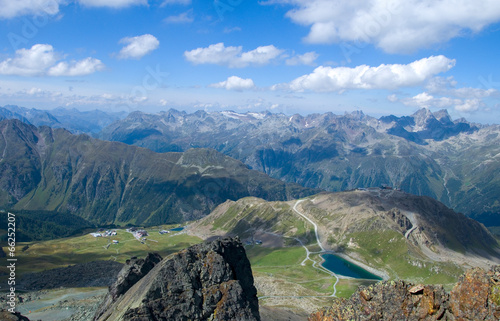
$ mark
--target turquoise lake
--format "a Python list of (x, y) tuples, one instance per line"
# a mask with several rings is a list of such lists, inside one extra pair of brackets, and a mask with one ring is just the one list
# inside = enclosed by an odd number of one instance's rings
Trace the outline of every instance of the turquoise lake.
[(331, 254), (324, 254), (320, 256), (325, 260), (321, 265), (330, 271), (343, 276), (350, 277), (360, 279), (383, 280), (378, 276), (373, 274), (358, 266), (335, 255)]

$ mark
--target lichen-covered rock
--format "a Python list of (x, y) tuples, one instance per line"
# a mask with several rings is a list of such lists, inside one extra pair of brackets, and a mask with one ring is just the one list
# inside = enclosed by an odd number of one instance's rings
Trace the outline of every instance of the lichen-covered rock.
[(447, 299), (447, 295), (442, 286), (414, 286), (413, 284), (402, 281), (392, 281), (388, 282), (383, 282), (366, 287), (362, 287), (348, 300), (345, 299), (337, 300), (333, 306), (327, 309), (313, 315), (308, 319), (312, 321), (327, 320), (391, 320), (395, 321), (406, 320), (437, 320), (443, 316), (445, 312), (445, 306), (441, 303)]
[(500, 266), (496, 266), (487, 272), (479, 268), (468, 270), (465, 274), (460, 277), (458, 282), (450, 293), (450, 309), (457, 320), (500, 320)]
[(160, 262), (146, 275), (123, 295), (118, 298), (106, 311), (95, 319), (102, 320), (128, 320), (132, 321), (161, 320), (228, 320), (249, 321), (260, 320), (258, 305), (257, 292), (254, 286), (251, 268), (243, 246), (237, 239), (226, 238), (196, 245), (180, 252)]
[(416, 285), (402, 281), (394, 281), (382, 282), (366, 287), (361, 287), (348, 299), (337, 299), (331, 307), (320, 310), (309, 317), (310, 321), (356, 320), (361, 321), (368, 320), (372, 321), (379, 320), (405, 320), (409, 321), (418, 320), (448, 320), (452, 321), (481, 320), (500, 320), (500, 266), (492, 268), (488, 273), (478, 268), (468, 270), (464, 275), (460, 277), (459, 281), (450, 293), (446, 293), (442, 286), (424, 285), (420, 284)]

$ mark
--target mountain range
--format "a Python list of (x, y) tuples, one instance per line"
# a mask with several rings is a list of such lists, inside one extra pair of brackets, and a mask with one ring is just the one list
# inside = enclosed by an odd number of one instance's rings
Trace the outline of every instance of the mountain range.
[(63, 127), (74, 133), (86, 133), (106, 141), (116, 141), (147, 148), (156, 152), (183, 152), (193, 148), (210, 148), (241, 161), (250, 168), (265, 173), (274, 178), (312, 188), (317, 188), (329, 191), (343, 191), (358, 188), (389, 186), (417, 195), (429, 196), (456, 210), (476, 219), (488, 226), (500, 226), (500, 204), (497, 199), (500, 194), (500, 126), (471, 123), (464, 119), (452, 120), (446, 109), (434, 113), (423, 108), (410, 116), (385, 116), (378, 119), (365, 115), (361, 111), (339, 115), (329, 113), (304, 116), (277, 114), (267, 112), (251, 113), (197, 111), (193, 113), (171, 110), (154, 114), (134, 111), (125, 117), (125, 113), (82, 112), (60, 108), (48, 111), (5, 105), (0, 111), (0, 118), (15, 118), (39, 126)]
[(412, 194), (431, 196), (458, 211), (475, 218), (491, 226), (500, 225), (500, 204), (497, 199), (500, 194), (500, 126), (469, 123), (464, 119), (452, 120), (446, 110), (431, 113), (428, 109), (421, 109), (412, 115), (403, 117), (389, 116), (378, 119), (356, 112), (344, 115), (324, 114), (314, 114), (306, 116), (263, 113), (209, 112), (199, 111), (191, 114), (175, 110), (153, 114), (134, 112), (104, 128), (98, 136), (103, 140), (117, 141), (148, 148), (157, 152), (182, 151), (192, 148), (213, 148), (275, 178), (313, 188), (319, 188), (330, 191), (341, 191), (368, 187), (391, 186)]
[(32, 109), (13, 105), (7, 105), (0, 108), (0, 120), (5, 119), (18, 119), (24, 122), (37, 126), (48, 126), (54, 128), (64, 128), (76, 134), (85, 133), (90, 135), (98, 133), (105, 127), (127, 115), (125, 112), (119, 112), (109, 113), (98, 110), (86, 111), (80, 111), (76, 109), (68, 109), (60, 107), (49, 111), (31, 108)]
[(252, 195), (271, 200), (284, 200), (313, 194), (319, 191), (272, 179), (263, 173), (252, 170), (242, 163), (211, 149), (193, 149), (180, 153), (157, 153), (147, 149), (116, 142), (101, 141), (84, 134), (74, 135), (64, 129), (54, 129), (46, 126), (36, 127), (17, 120), (2, 120), (0, 124), (0, 206), (5, 209), (26, 210), (43, 210), (74, 214), (97, 224), (134, 224), (149, 225), (181, 222), (199, 218), (209, 213), (213, 208), (229, 199), (233, 200)]

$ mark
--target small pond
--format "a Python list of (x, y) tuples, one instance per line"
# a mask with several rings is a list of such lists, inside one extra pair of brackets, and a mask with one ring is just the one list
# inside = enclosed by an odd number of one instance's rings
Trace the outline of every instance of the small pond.
[(179, 227), (175, 228), (169, 230), (176, 232), (179, 231), (181, 231), (185, 228), (183, 227)]
[(331, 254), (324, 254), (320, 256), (325, 260), (321, 265), (330, 271), (343, 276), (350, 277), (360, 279), (383, 280), (379, 276), (375, 275), (356, 265), (338, 256)]

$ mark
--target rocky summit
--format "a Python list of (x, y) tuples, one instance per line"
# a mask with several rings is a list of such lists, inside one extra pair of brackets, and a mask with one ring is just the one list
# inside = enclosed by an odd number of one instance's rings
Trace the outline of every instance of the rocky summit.
[(309, 321), (352, 320), (391, 320), (395, 321), (404, 320), (451, 320), (500, 320), (500, 266), (495, 266), (488, 272), (479, 268), (468, 270), (459, 280), (451, 292), (447, 293), (441, 285), (431, 285), (413, 284), (402, 281), (393, 281), (383, 282), (367, 287), (361, 287), (348, 299), (339, 299), (330, 307), (313, 314), (309, 317)]
[[(110, 287), (110, 292), (93, 320), (107, 321), (116, 320), (144, 321), (149, 320), (230, 320), (247, 321), (260, 320), (257, 295), (250, 264), (242, 244), (238, 239), (226, 238), (195, 245), (157, 262), (159, 257), (151, 255), (141, 261), (131, 260), (120, 273), (116, 284)], [(149, 272), (144, 271), (151, 268)]]

